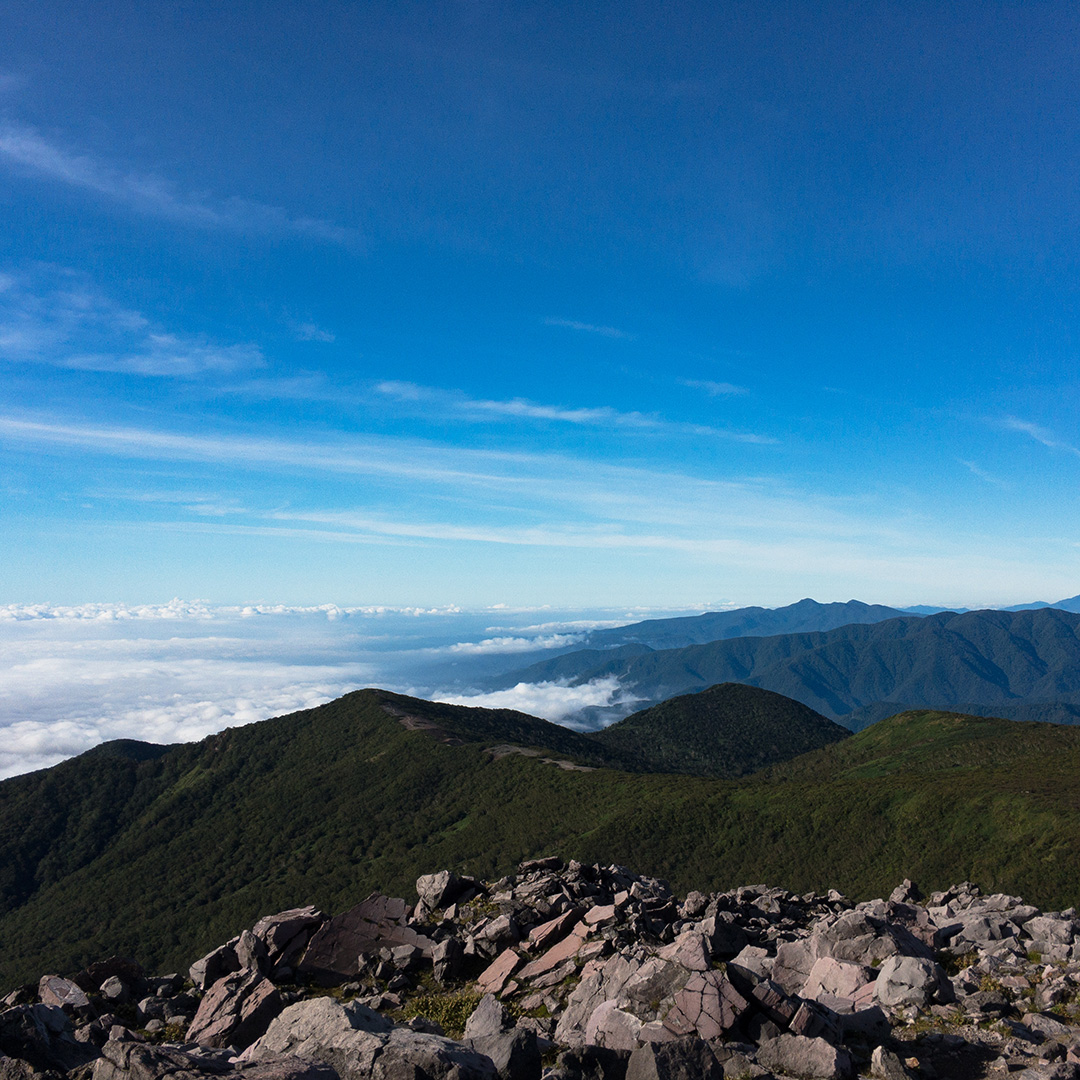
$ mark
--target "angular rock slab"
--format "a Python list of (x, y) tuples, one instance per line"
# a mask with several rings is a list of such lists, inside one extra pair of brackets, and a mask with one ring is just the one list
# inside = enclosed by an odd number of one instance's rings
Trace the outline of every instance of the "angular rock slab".
[(784, 1034), (763, 1043), (757, 1053), (758, 1063), (778, 1073), (807, 1080), (851, 1080), (855, 1073), (851, 1057), (845, 1049), (835, 1047), (823, 1039)]
[(748, 1002), (723, 975), (716, 971), (694, 972), (682, 989), (676, 994), (674, 1005), (664, 1020), (664, 1026), (675, 1034), (682, 1036), (694, 1034), (703, 1039), (721, 1038), (734, 1027), (749, 1008)]
[(430, 958), (433, 942), (404, 924), (408, 909), (405, 901), (374, 893), (363, 902), (346, 912), (324, 922), (312, 937), (297, 970), (301, 974), (322, 985), (331, 986), (347, 981), (359, 974), (359, 955), (383, 947), (410, 945), (420, 948)]
[(203, 998), (187, 1032), (187, 1041), (210, 1047), (234, 1046), (243, 1049), (263, 1035), (271, 1022), (285, 1006), (273, 984), (257, 971), (249, 970), (228, 975), (214, 984)]

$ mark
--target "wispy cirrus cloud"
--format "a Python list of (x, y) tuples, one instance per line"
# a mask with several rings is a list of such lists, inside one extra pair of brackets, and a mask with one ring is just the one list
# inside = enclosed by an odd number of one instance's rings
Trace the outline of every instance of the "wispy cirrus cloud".
[(304, 322), (294, 326), (294, 334), (297, 340), (325, 343), (333, 343), (336, 339), (336, 335), (332, 332), (324, 329), (312, 322)]
[(988, 472), (972, 461), (963, 459), (958, 459), (959, 463), (969, 470), (971, 474), (986, 482), (995, 486), (1005, 488), (1009, 486), (1004, 481)]
[(169, 333), (142, 314), (114, 302), (83, 275), (62, 268), (41, 266), (20, 275), (0, 275), (0, 361), (43, 364), (68, 369), (187, 379), (210, 373), (233, 374), (261, 369), (265, 362), (260, 348), (252, 343), (220, 344), (204, 336)]
[(679, 384), (688, 388), (704, 390), (711, 397), (728, 396), (741, 396), (749, 393), (747, 388), (727, 382), (720, 382), (709, 380), (701, 380), (681, 378), (677, 380)]
[(545, 325), (564, 328), (593, 334), (605, 337), (630, 341), (636, 339), (636, 335), (614, 327), (603, 325), (598, 325), (570, 319), (549, 317), (543, 320)]
[(1024, 434), (1046, 447), (1051, 449), (1062, 450), (1073, 455), (1080, 456), (1080, 448), (1057, 437), (1054, 433), (1039, 425), (1013, 416), (1009, 416), (1000, 421), (1001, 426), (1009, 430)]
[(634, 411), (619, 411), (608, 406), (572, 407), (550, 405), (517, 398), (506, 400), (476, 399), (461, 393), (407, 382), (389, 380), (375, 384), (376, 393), (401, 402), (432, 405), (438, 408), (440, 416), (453, 416), (462, 420), (479, 421), (500, 419), (510, 421), (526, 419), (584, 426), (712, 437), (753, 444), (776, 444), (776, 439), (756, 434), (670, 420)]
[(179, 191), (175, 185), (160, 177), (118, 168), (91, 155), (73, 150), (47, 138), (33, 127), (10, 123), (0, 124), (0, 159), (21, 171), (105, 197), (138, 213), (158, 217), (201, 228), (224, 229), (247, 232), (292, 233), (337, 244), (354, 244), (360, 239), (359, 231), (314, 217), (291, 214), (279, 207), (237, 197), (216, 198)]

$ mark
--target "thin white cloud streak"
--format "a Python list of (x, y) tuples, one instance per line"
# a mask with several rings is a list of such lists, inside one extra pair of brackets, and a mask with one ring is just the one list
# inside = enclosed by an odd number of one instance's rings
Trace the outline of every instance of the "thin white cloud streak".
[(667, 434), (706, 436), (752, 444), (764, 445), (775, 444), (775, 439), (757, 434), (726, 430), (709, 426), (675, 422), (637, 412), (623, 412), (607, 406), (570, 408), (537, 403), (519, 398), (502, 401), (472, 398), (462, 394), (400, 381), (383, 381), (375, 385), (376, 392), (400, 402), (426, 403), (436, 407), (441, 419), (451, 413), (463, 419), (476, 421), (497, 418), (512, 420), (530, 419), (604, 428), (623, 428)]
[(200, 336), (171, 334), (153, 325), (142, 313), (121, 307), (90, 284), (81, 274), (49, 267), (41, 267), (19, 278), (6, 274), (0, 284), (0, 359), (10, 362), (42, 364), (73, 370), (86, 370), (143, 376), (191, 379), (206, 374), (224, 375), (259, 370), (265, 363), (261, 350), (252, 343), (221, 345)]
[[(173, 435), (136, 430), (45, 424), (8, 418), (0, 419), (0, 437), (38, 447), (80, 448), (137, 459), (194, 461), (235, 470), (386, 477), (403, 510), (396, 512), (309, 509), (250, 511), (249, 522), (217, 525), (179, 521), (104, 525), (108, 529), (171, 529), (180, 531), (289, 538), (324, 543), (410, 545), (491, 544), (633, 553), (681, 553), (702, 567), (804, 578), (823, 589), (854, 588), (861, 579), (879, 594), (923, 595), (930, 582), (952, 602), (986, 595), (986, 580), (1008, 580), (1016, 590), (1041, 594), (1075, 576), (1075, 547), (1071, 539), (1051, 536), (1006, 543), (998, 536), (959, 533), (938, 520), (884, 510), (880, 500), (839, 499), (787, 491), (782, 486), (719, 481), (555, 455), (529, 455), (457, 448), (403, 439), (370, 439), (331, 446), (260, 439)], [(493, 508), (495, 492), (506, 495), (511, 509)]]
[(32, 127), (7, 123), (0, 127), (0, 156), (13, 165), (34, 174), (109, 198), (139, 213), (159, 217), (202, 228), (275, 233), (288, 232), (338, 244), (353, 244), (359, 240), (359, 231), (309, 216), (292, 216), (279, 207), (235, 197), (216, 199), (179, 193), (174, 186), (161, 178), (117, 169), (86, 154), (75, 153), (47, 139)]
[(1080, 456), (1080, 449), (1073, 445), (1058, 438), (1050, 431), (1034, 423), (1010, 416), (1001, 421), (1002, 426), (1009, 430), (1024, 434), (1047, 448), (1061, 450), (1076, 456)]
[(474, 707), (514, 709), (558, 723), (585, 708), (608, 708), (631, 705), (640, 699), (624, 688), (614, 676), (594, 680), (579, 686), (571, 686), (562, 681), (531, 683), (519, 683), (509, 689), (484, 693), (478, 692), (469, 693), (437, 692), (432, 700)]
[(739, 396), (749, 394), (748, 389), (728, 382), (718, 382), (710, 380), (678, 379), (679, 384), (688, 388), (704, 390), (710, 396)]
[(564, 328), (611, 338), (631, 341), (636, 339), (636, 335), (611, 326), (598, 325), (572, 320), (557, 318), (547, 318), (543, 320), (545, 325)]
[(974, 462), (963, 459), (957, 459), (959, 463), (965, 467), (972, 474), (985, 482), (997, 487), (1006, 488), (1010, 486), (999, 478), (994, 476), (983, 469)]

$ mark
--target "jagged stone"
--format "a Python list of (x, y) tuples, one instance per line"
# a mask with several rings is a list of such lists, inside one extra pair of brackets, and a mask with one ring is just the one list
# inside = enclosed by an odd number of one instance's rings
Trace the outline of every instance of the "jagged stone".
[(633, 1051), (627, 1064), (626, 1080), (723, 1080), (725, 1072), (708, 1043), (699, 1038), (682, 1038), (659, 1044), (647, 1044)]
[(877, 1046), (873, 1051), (871, 1059), (871, 1077), (875, 1080), (914, 1080), (914, 1076), (897, 1055), (883, 1046)]
[(577, 954), (590, 930), (583, 922), (579, 922), (571, 930), (568, 935), (549, 949), (539, 958), (530, 962), (521, 969), (520, 978), (527, 979), (544, 974), (565, 962)]
[(243, 1049), (264, 1034), (271, 1021), (280, 1013), (284, 1005), (275, 986), (258, 971), (250, 970), (228, 975), (214, 984), (203, 998), (187, 1032), (187, 1041), (211, 1047), (233, 1046)]
[(41, 1080), (42, 1074), (36, 1072), (28, 1062), (5, 1056), (0, 1054), (0, 1080)]
[(586, 1025), (586, 1044), (613, 1049), (632, 1050), (637, 1047), (641, 1039), (642, 1022), (636, 1016), (619, 1008), (616, 1001), (610, 1000), (601, 1003), (593, 1012)]
[(614, 1050), (594, 1046), (585, 1045), (565, 1050), (559, 1054), (555, 1068), (548, 1075), (549, 1080), (626, 1080), (627, 1068), (630, 1052)]
[(70, 1019), (61, 1007), (55, 1005), (35, 1004), (14, 1006), (0, 1013), (0, 1054), (26, 1061), (37, 1071), (56, 1070), (64, 1072), (86, 1064), (99, 1055), (98, 1049), (91, 1044), (76, 1041)]
[(134, 993), (143, 986), (144, 970), (138, 963), (130, 959), (115, 956), (93, 963), (73, 976), (73, 980), (88, 994), (97, 992), (105, 981), (112, 977), (119, 977)]
[(736, 1025), (748, 1008), (748, 1003), (725, 976), (716, 971), (711, 970), (692, 974), (683, 988), (676, 995), (673, 1007), (664, 1019), (664, 1025), (675, 1034), (682, 1036), (696, 1034), (703, 1039), (721, 1038)]
[(857, 991), (875, 980), (878, 974), (877, 970), (869, 966), (828, 957), (820, 957), (814, 962), (806, 981), (800, 992), (801, 996), (817, 1000), (824, 994), (853, 1000)]
[(758, 1062), (768, 1068), (788, 1076), (803, 1078), (807, 1080), (850, 1080), (854, 1075), (853, 1063), (849, 1053), (845, 1049), (835, 1047), (823, 1039), (783, 1034), (764, 1043), (760, 1048), (757, 1055)]
[(227, 975), (239, 971), (241, 966), (233, 946), (240, 938), (236, 938), (231, 942), (213, 949), (189, 967), (189, 976), (196, 987), (203, 991)]
[(85, 992), (74, 981), (66, 979), (58, 975), (46, 975), (40, 979), (38, 989), (39, 1000), (46, 1005), (58, 1006), (67, 1010), (80, 1012), (89, 1008), (89, 1000)]
[(494, 995), (489, 993), (483, 997), (466, 1022), (464, 1033), (464, 1038), (478, 1038), (484, 1036), (499, 1034), (512, 1028), (513, 1022), (507, 1009)]
[(576, 1046), (584, 1043), (586, 1025), (595, 1008), (604, 1001), (616, 999), (624, 986), (642, 965), (638, 960), (618, 954), (609, 960), (602, 962), (593, 970), (583, 969), (581, 981), (570, 994), (555, 1030), (554, 1037), (556, 1042), (565, 1046)]
[(678, 935), (673, 943), (665, 947), (659, 952), (660, 957), (678, 964), (690, 971), (703, 971), (711, 969), (711, 954), (704, 935), (696, 930), (688, 930)]
[(267, 958), (275, 974), (279, 974), (285, 969), (291, 969), (298, 962), (314, 933), (326, 920), (326, 916), (315, 907), (310, 905), (291, 909), (261, 918), (252, 929), (252, 934), (266, 945)]
[(931, 960), (908, 956), (893, 956), (884, 962), (878, 972), (878, 977), (874, 985), (874, 997), (882, 1006), (895, 1007), (907, 1005), (926, 1006), (932, 1001), (942, 1002), (951, 995), (951, 985), (940, 966)]
[(290, 1005), (271, 1024), (265, 1035), (240, 1055), (243, 1063), (289, 1054), (330, 1065), (342, 1080), (416, 1080), (419, 1076), (433, 1080), (495, 1080), (497, 1072), (490, 1058), (449, 1039), (398, 1026), (357, 1002), (342, 1003), (332, 998), (316, 998)]
[(516, 1028), (505, 1031), (465, 1038), (465, 1045), (491, 1060), (501, 1080), (540, 1080), (542, 1069), (542, 1061), (535, 1032), (526, 1028)]
[(411, 945), (419, 948), (429, 957), (434, 943), (408, 926), (405, 921), (408, 909), (404, 900), (390, 898), (375, 893), (352, 909), (323, 923), (314, 933), (297, 968), (301, 975), (322, 985), (338, 985), (356, 977), (360, 970), (360, 954), (398, 945)]
[(449, 937), (435, 944), (432, 949), (433, 974), (439, 983), (444, 985), (456, 979), (460, 975), (464, 953), (463, 946), (460, 939), (456, 937)]
[(521, 956), (512, 948), (507, 948), (487, 967), (477, 980), (477, 988), (481, 994), (497, 994), (503, 989), (510, 977), (520, 966), (522, 962)]

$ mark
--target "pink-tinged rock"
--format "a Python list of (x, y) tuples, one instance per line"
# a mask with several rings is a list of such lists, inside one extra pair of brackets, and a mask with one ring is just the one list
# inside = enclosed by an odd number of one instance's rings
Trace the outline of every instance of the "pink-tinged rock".
[(747, 1002), (723, 975), (715, 970), (694, 972), (675, 998), (675, 1003), (664, 1021), (664, 1025), (676, 1035), (690, 1035), (695, 1033), (702, 1039), (720, 1038), (735, 1025), (749, 1007)]
[(336, 985), (355, 977), (359, 972), (359, 957), (361, 953), (403, 945), (411, 945), (421, 949), (429, 958), (434, 944), (431, 940), (417, 933), (405, 924), (408, 907), (404, 900), (388, 897), (375, 893), (354, 908), (323, 923), (312, 937), (297, 970), (301, 974), (322, 985)]
[(609, 943), (603, 939), (589, 942), (587, 941), (581, 947), (576, 955), (579, 962), (586, 962), (605, 955), (609, 950)]
[(572, 928), (581, 913), (576, 909), (572, 909), (532, 929), (529, 934), (529, 947), (541, 950), (551, 947), (564, 937)]
[(76, 1009), (89, 1007), (89, 1001), (85, 992), (74, 982), (57, 975), (45, 975), (39, 980), (38, 995), (41, 1002), (46, 1005), (65, 1007)]
[(521, 958), (515, 950), (511, 948), (504, 949), (480, 976), (477, 981), (477, 990), (482, 995), (490, 993), (497, 994), (501, 991), (510, 977), (518, 968), (522, 962)]
[(801, 996), (817, 1000), (824, 994), (853, 999), (856, 992), (862, 987), (874, 981), (877, 971), (869, 966), (822, 956), (815, 961), (810, 971), (809, 976), (801, 992)]
[(642, 1023), (638, 1018), (618, 1007), (616, 1002), (610, 1000), (602, 1003), (594, 1010), (586, 1025), (586, 1044), (619, 1050), (632, 1050), (639, 1046)]
[(326, 920), (326, 916), (313, 905), (289, 910), (261, 918), (252, 929), (254, 936), (265, 943), (270, 964), (277, 966), (291, 965), (298, 957), (314, 933)]
[(187, 1032), (186, 1041), (209, 1047), (235, 1046), (242, 1049), (253, 1043), (264, 1034), (272, 1021), (283, 1009), (284, 1005), (274, 985), (257, 971), (247, 970), (229, 975), (216, 982), (204, 996)]
[(781, 1027), (787, 1027), (794, 1017), (799, 1008), (800, 1002), (784, 993), (781, 987), (770, 980), (766, 980), (754, 988), (753, 997), (758, 1005), (768, 1018)]
[(584, 917), (586, 923), (591, 926), (595, 926), (612, 921), (616, 918), (617, 911), (616, 906), (614, 904), (602, 906), (598, 905), (591, 908), (587, 911)]
[(660, 950), (659, 955), (662, 959), (672, 961), (691, 971), (705, 971), (711, 969), (711, 956), (704, 937), (701, 933), (692, 930), (681, 933), (671, 944)]
[(858, 989), (852, 997), (853, 1009), (857, 1011), (873, 1007), (875, 1003), (874, 998), (875, 983), (871, 982)]
[(589, 928), (582, 923), (578, 923), (570, 934), (540, 957), (526, 965), (520, 972), (520, 978), (526, 980), (538, 975), (542, 975), (575, 956), (589, 932)]

